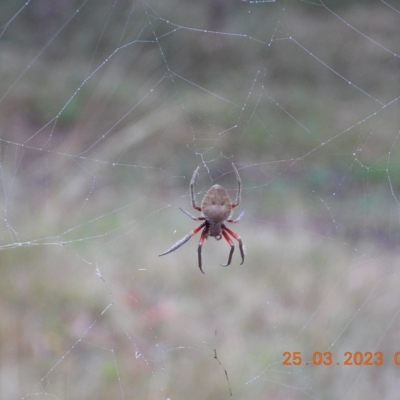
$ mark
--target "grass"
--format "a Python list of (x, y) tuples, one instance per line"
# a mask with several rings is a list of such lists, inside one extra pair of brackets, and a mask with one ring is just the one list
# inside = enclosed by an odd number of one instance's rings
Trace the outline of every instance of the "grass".
[[(173, 220), (165, 220), (166, 213), (151, 215), (144, 204), (133, 207), (124, 227), (115, 232), (112, 224), (99, 238), (92, 238), (99, 230), (89, 224), (86, 232), (79, 231), (76, 238), (64, 245), (29, 246), (3, 251), (2, 307), (2, 341), (18, 351), (2, 350), (2, 373), (17, 371), (22, 380), (18, 386), (28, 391), (45, 376), (36, 391), (44, 390), (62, 397), (66, 390), (73, 398), (107, 398), (120, 396), (120, 379), (125, 393), (133, 393), (142, 399), (163, 396), (182, 398), (228, 398), (229, 391), (223, 369), (227, 369), (230, 385), (236, 397), (262, 397), (274, 393), (279, 397), (301, 398), (305, 381), (313, 385), (312, 393), (326, 393), (325, 398), (342, 398), (360, 371), (355, 367), (282, 367), (283, 351), (302, 351), (305, 360), (311, 360), (312, 352), (331, 350), (336, 360), (346, 351), (371, 351), (377, 348), (376, 339), (382, 338), (378, 347), (388, 358), (395, 349), (389, 335), (397, 328), (396, 314), (397, 254), (365, 240), (355, 249), (337, 235), (326, 236), (309, 229), (307, 216), (296, 222), (288, 215), (288, 224), (258, 220), (245, 193), (246, 217), (235, 227), (245, 241), (247, 251), (245, 264), (241, 267), (236, 252), (231, 266), (223, 268), (218, 265), (226, 260), (228, 249), (223, 243), (210, 240), (204, 245), (204, 277), (197, 269), (196, 238), (177, 251), (160, 259), (157, 254), (191, 228), (193, 223), (174, 207), (167, 214), (173, 214)], [(356, 390), (365, 395), (375, 391), (374, 376), (391, 373), (393, 367), (388, 361), (383, 367), (366, 369)], [(397, 379), (394, 374), (385, 387), (393, 387)], [(222, 366), (213, 358), (215, 349)], [(151, 247), (142, 244), (151, 237)], [(144, 219), (136, 218), (145, 212), (149, 214)], [(96, 264), (102, 277), (96, 275)], [(192, 392), (200, 386), (202, 392)], [(175, 226), (179, 231), (172, 235)]]

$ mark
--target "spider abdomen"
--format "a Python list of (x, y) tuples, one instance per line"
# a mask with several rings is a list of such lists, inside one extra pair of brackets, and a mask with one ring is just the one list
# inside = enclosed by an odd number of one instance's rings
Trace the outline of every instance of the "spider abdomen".
[(226, 190), (222, 186), (218, 185), (213, 185), (208, 191), (204, 197), (201, 209), (203, 214), (206, 219), (215, 224), (221, 223), (225, 221), (229, 218), (231, 214), (232, 206), (231, 200)]

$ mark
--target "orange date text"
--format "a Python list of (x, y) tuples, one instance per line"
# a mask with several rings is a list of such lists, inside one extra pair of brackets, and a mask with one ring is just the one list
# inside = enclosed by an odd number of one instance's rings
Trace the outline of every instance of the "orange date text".
[[(372, 352), (368, 351), (363, 352), (357, 351), (355, 352), (347, 351), (340, 357), (334, 360), (332, 353), (329, 351), (322, 352), (316, 351), (312, 354), (311, 360), (305, 362), (300, 351), (287, 351), (283, 353), (284, 361), (283, 359), (282, 365), (289, 366), (312, 365), (318, 366), (323, 365), (327, 366), (331, 365), (360, 366), (379, 366), (383, 364), (383, 353), (379, 351)], [(395, 353), (394, 358), (394, 363), (400, 366), (400, 351)]]

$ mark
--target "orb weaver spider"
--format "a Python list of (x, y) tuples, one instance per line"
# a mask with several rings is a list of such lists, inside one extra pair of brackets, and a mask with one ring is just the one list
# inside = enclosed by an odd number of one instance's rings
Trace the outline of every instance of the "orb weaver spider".
[(242, 260), (241, 265), (243, 264), (245, 256), (241, 237), (226, 226), (224, 222), (237, 223), (242, 217), (244, 213), (243, 210), (237, 219), (231, 219), (232, 209), (236, 208), (240, 204), (241, 198), (241, 180), (237, 169), (232, 162), (232, 165), (236, 175), (238, 185), (236, 197), (236, 202), (232, 202), (225, 188), (217, 184), (212, 186), (207, 192), (202, 200), (201, 207), (197, 205), (194, 192), (194, 185), (200, 166), (195, 170), (190, 183), (190, 193), (193, 208), (203, 214), (199, 217), (195, 217), (185, 210), (181, 208), (179, 209), (195, 221), (205, 221), (173, 245), (170, 249), (159, 255), (162, 256), (170, 253), (176, 250), (188, 241), (193, 236), (202, 230), (198, 247), (198, 262), (200, 271), (204, 274), (202, 267), (202, 259), (201, 254), (203, 244), (208, 237), (214, 237), (217, 241), (223, 237), (231, 247), (227, 263), (221, 265), (225, 267), (230, 265), (235, 247), (231, 237), (237, 240), (239, 244), (239, 248)]

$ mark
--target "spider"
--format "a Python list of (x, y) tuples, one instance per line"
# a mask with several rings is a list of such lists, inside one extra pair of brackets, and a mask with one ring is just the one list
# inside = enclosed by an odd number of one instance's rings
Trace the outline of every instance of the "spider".
[(203, 244), (209, 236), (214, 237), (219, 240), (223, 237), (231, 247), (227, 264), (220, 264), (225, 267), (230, 265), (234, 249), (234, 243), (231, 238), (232, 237), (238, 241), (242, 260), (241, 265), (244, 263), (244, 253), (242, 240), (240, 236), (225, 226), (224, 222), (237, 223), (243, 215), (243, 210), (237, 219), (231, 219), (232, 209), (236, 208), (240, 203), (241, 197), (241, 180), (238, 172), (233, 162), (232, 165), (236, 175), (238, 186), (235, 204), (232, 202), (226, 190), (220, 185), (214, 185), (208, 190), (203, 199), (200, 208), (196, 203), (194, 192), (194, 183), (200, 167), (195, 170), (190, 183), (190, 191), (192, 204), (194, 209), (201, 212), (202, 216), (196, 217), (181, 208), (179, 209), (195, 221), (204, 221), (203, 223), (173, 245), (170, 249), (159, 255), (162, 256), (170, 253), (176, 250), (184, 244), (193, 236), (202, 230), (198, 247), (198, 261), (200, 270), (203, 274), (201, 253)]

